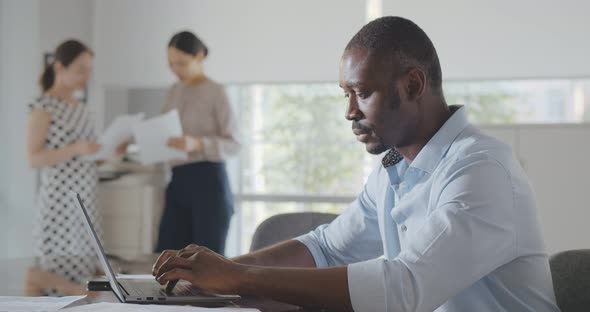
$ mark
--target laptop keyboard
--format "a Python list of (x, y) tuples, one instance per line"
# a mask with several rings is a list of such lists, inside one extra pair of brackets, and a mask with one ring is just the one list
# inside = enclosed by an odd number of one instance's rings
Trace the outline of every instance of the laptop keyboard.
[(156, 283), (132, 283), (131, 286), (133, 290), (137, 295), (142, 296), (179, 296), (198, 295), (199, 291), (182, 283), (178, 283), (173, 290), (172, 294), (168, 294), (165, 292), (165, 288)]

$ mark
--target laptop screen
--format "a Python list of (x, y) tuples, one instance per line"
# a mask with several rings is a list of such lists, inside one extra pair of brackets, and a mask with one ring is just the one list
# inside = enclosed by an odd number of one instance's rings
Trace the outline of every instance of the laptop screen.
[(81, 198), (78, 193), (72, 192), (71, 193), (75, 201), (83, 213), (86, 227), (89, 233), (92, 237), (94, 242), (94, 246), (95, 250), (98, 255), (100, 261), (109, 281), (111, 288), (121, 302), (125, 302), (125, 298), (121, 289), (118, 283), (117, 283), (115, 275), (107, 259), (103, 248), (99, 238), (95, 231), (88, 213)]

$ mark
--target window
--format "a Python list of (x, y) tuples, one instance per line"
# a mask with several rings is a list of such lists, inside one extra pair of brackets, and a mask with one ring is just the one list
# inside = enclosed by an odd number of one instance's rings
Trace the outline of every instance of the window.
[(521, 80), (507, 81), (449, 82), (444, 84), (445, 96), (448, 104), (464, 104), (468, 110), (468, 115), (471, 122), (478, 124), (568, 123), (577, 123), (590, 121), (590, 80), (567, 80)]
[(239, 246), (238, 253), (246, 251), (249, 247), (251, 237), (257, 225), (270, 216), (279, 213), (305, 211), (340, 212), (362, 188), (365, 178), (370, 172), (375, 157), (366, 153), (364, 147), (357, 142), (351, 131), (351, 124), (343, 118), (346, 103), (343, 93), (335, 83), (319, 83), (315, 84), (288, 84), (233, 86), (227, 87), (228, 94), (239, 116), (243, 146), (238, 162), (229, 167), (237, 170), (237, 178), (233, 185), (237, 200), (237, 210), (234, 234)]

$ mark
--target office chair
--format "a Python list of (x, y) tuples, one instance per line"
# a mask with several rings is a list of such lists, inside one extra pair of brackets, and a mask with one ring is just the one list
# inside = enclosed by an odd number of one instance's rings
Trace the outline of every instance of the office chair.
[(590, 311), (590, 249), (584, 249), (582, 250), (568, 250), (557, 253), (550, 257), (550, 265), (554, 288), (557, 303), (562, 312), (567, 312)]
[(299, 213), (291, 213), (275, 215), (262, 222), (257, 228), (253, 236), (250, 251), (257, 250), (285, 240), (293, 238), (306, 233), (314, 229), (320, 225), (329, 223), (335, 219), (338, 215), (329, 213), (305, 212)]

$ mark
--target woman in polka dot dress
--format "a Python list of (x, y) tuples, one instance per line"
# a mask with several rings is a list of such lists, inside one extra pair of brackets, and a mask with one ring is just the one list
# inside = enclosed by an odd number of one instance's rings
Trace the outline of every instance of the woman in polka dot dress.
[(40, 82), (44, 94), (29, 105), (30, 114), (28, 125), (27, 149), (30, 166), (40, 169), (40, 186), (37, 198), (38, 214), (37, 226), (35, 232), (37, 267), (30, 270), (27, 282), (29, 291), (50, 294), (75, 294), (84, 292), (83, 285), (87, 279), (96, 273), (98, 261), (80, 214), (73, 202), (69, 191), (78, 192), (84, 200), (97, 231), (101, 235), (100, 219), (97, 209), (97, 177), (96, 164), (92, 161), (85, 160), (83, 156), (95, 154), (99, 149), (96, 139), (93, 122), (86, 105), (78, 102), (73, 96), (74, 91), (84, 89), (90, 77), (93, 54), (84, 44), (74, 40), (69, 40), (59, 45), (54, 54), (54, 62), (44, 70)]

